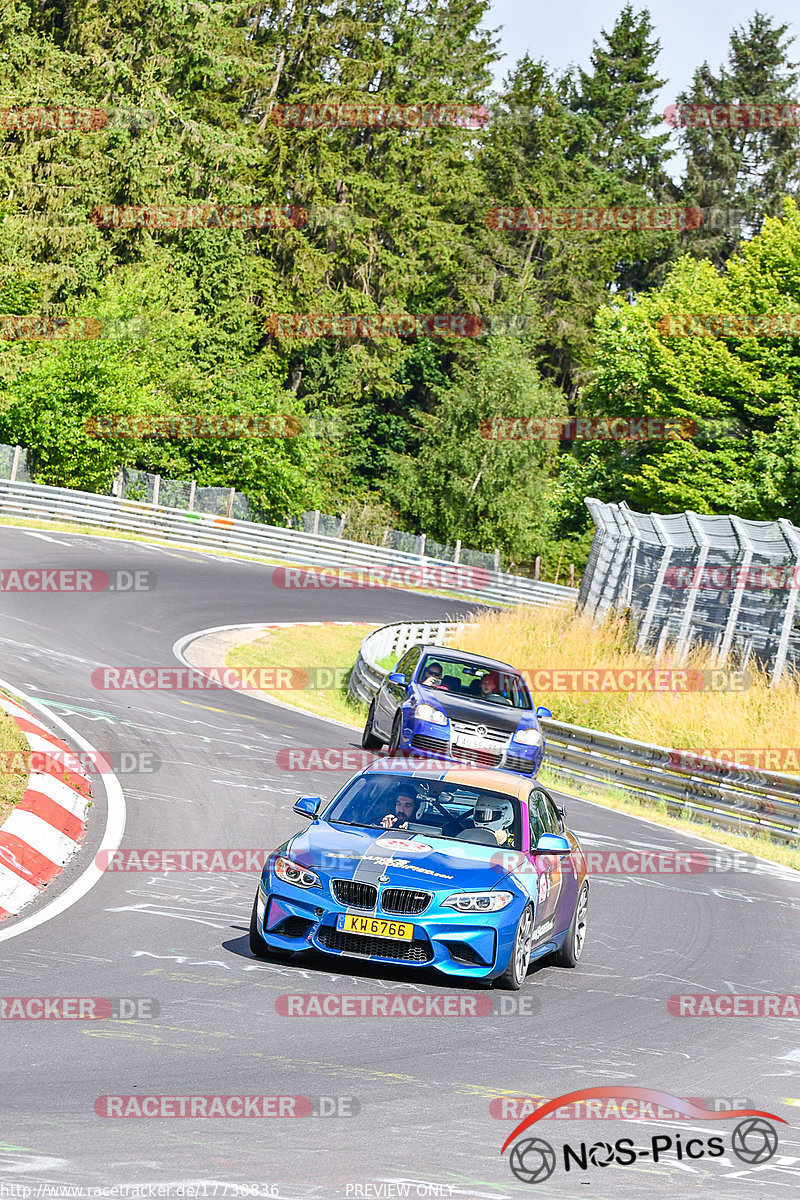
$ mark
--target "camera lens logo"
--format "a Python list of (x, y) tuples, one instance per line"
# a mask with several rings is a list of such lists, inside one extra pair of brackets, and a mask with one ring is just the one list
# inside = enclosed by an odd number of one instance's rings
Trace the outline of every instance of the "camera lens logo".
[(612, 1162), (614, 1154), (614, 1147), (607, 1143), (599, 1142), (593, 1145), (589, 1152), (589, 1158), (593, 1165), (604, 1167), (608, 1165)]
[(517, 1144), (512, 1150), (510, 1157), (510, 1167), (515, 1176), (521, 1181), (529, 1184), (541, 1182), (547, 1179), (553, 1174), (556, 1164), (556, 1156), (553, 1147), (543, 1139), (531, 1138)]
[(752, 1117), (740, 1122), (732, 1133), (732, 1148), (735, 1155), (742, 1161), (748, 1163), (762, 1163), (772, 1158), (777, 1149), (778, 1141), (776, 1130), (769, 1122), (757, 1117)]

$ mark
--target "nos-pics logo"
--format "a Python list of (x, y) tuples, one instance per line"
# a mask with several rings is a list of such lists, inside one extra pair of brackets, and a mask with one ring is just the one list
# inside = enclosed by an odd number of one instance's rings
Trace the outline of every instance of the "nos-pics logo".
[[(502, 1148), (501, 1153), (534, 1124), (559, 1108), (589, 1100), (607, 1098), (635, 1100), (702, 1121), (742, 1118), (732, 1132), (731, 1148), (735, 1156), (747, 1164), (761, 1165), (771, 1159), (778, 1149), (778, 1135), (771, 1121), (786, 1123), (783, 1118), (765, 1111), (749, 1109), (718, 1111), (699, 1107), (687, 1100), (652, 1089), (638, 1088), (598, 1087), (571, 1092), (546, 1102), (525, 1118), (508, 1137)], [(669, 1158), (675, 1161), (721, 1157), (726, 1152), (722, 1136), (694, 1137), (684, 1140), (678, 1132), (670, 1135), (664, 1134), (654, 1135), (640, 1147), (630, 1138), (620, 1138), (613, 1142), (599, 1141), (588, 1145), (583, 1141), (577, 1146), (566, 1144), (561, 1148), (564, 1172), (585, 1171), (591, 1167), (626, 1166), (641, 1160), (659, 1163)], [(519, 1181), (529, 1184), (542, 1182), (553, 1176), (560, 1156), (551, 1144), (539, 1136), (530, 1136), (514, 1144), (509, 1159), (510, 1168)]]

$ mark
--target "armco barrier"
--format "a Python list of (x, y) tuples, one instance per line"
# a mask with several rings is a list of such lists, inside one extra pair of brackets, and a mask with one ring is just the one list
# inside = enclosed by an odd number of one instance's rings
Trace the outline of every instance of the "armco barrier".
[[(674, 767), (675, 750), (544, 718), (541, 723), (546, 736), (545, 766), (550, 766), (566, 779), (615, 786), (640, 797), (664, 801), (670, 813), (685, 812), (741, 832), (757, 830), (784, 844), (796, 843), (800, 824), (800, 777), (736, 765), (694, 771)], [(398, 658), (409, 646), (419, 643), (452, 644), (467, 624), (439, 623), (397, 623), (380, 628), (363, 638), (349, 684), (350, 696), (367, 704), (389, 672), (378, 661), (395, 652)]]
[[(358, 570), (424, 567), (447, 572), (445, 579), (453, 578), (457, 569), (453, 563), (364, 543), (180, 509), (25, 482), (0, 481), (0, 516), (34, 519), (40, 521), (67, 522), (148, 537), (192, 547), (239, 554), (256, 560)], [(486, 586), (437, 588), (485, 604), (575, 605), (578, 590), (500, 572), (480, 571), (480, 579), (486, 579)]]

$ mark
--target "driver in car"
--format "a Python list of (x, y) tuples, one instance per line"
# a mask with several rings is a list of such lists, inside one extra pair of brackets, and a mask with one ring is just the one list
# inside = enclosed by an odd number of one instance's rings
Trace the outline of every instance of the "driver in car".
[(406, 787), (400, 790), (395, 797), (394, 804), (394, 810), (383, 817), (381, 824), (384, 828), (408, 828), (408, 822), (414, 818), (418, 803), (418, 799), (414, 791)]

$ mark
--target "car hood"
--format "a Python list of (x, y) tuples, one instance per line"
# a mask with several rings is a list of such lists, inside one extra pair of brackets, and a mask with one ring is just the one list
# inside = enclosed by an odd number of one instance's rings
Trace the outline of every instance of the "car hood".
[(287, 846), (287, 851), (294, 860), (326, 876), (377, 884), (379, 877), (387, 875), (392, 885), (430, 890), (491, 890), (508, 874), (504, 855), (500, 848), (390, 830), (382, 831), (335, 825), (319, 820), (293, 838)]
[(438, 690), (419, 686), (417, 692), (420, 702), (431, 703), (441, 708), (451, 719), (482, 724), (490, 728), (497, 729), (510, 733), (521, 724), (527, 727), (538, 727), (538, 720), (533, 710), (513, 708), (455, 696)]

